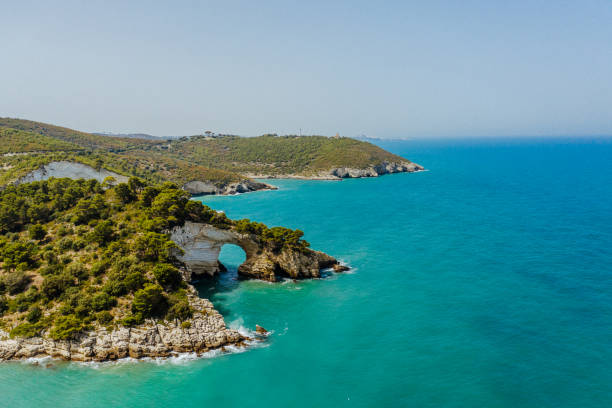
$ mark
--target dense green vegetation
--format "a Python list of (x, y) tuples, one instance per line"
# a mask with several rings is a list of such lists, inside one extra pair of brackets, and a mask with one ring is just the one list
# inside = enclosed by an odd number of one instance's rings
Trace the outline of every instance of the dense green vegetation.
[(146, 145), (153, 142), (140, 139), (118, 138), (107, 136), (95, 135), (66, 128), (38, 122), (21, 119), (5, 118), (0, 118), (0, 127), (16, 129), (46, 136), (85, 148), (94, 149), (102, 149), (116, 151), (132, 148), (143, 145)]
[(0, 127), (0, 139), (3, 143), (0, 143), (0, 154), (29, 152), (36, 151), (44, 152), (55, 151), (61, 151), (82, 150), (83, 148), (75, 144), (56, 139), (51, 137), (21, 130), (8, 128), (4, 128)]
[[(112, 137), (89, 134), (42, 123), (16, 119), (0, 118), (0, 162), (0, 186), (9, 183), (49, 162), (60, 160), (73, 161), (89, 165), (95, 168), (103, 168), (127, 176), (136, 176), (155, 183), (170, 181), (181, 185), (193, 180), (205, 180), (219, 186), (246, 179), (238, 174), (223, 170), (209, 168), (164, 154), (163, 149), (151, 148), (160, 142), (155, 141)], [(21, 153), (18, 155), (3, 155), (7, 153)]]
[(363, 168), (386, 161), (393, 162), (408, 161), (403, 158), (392, 154), (372, 144), (349, 138), (331, 138), (320, 136), (285, 136), (265, 135), (263, 136), (247, 138), (235, 136), (226, 136), (214, 138), (199, 136), (172, 141), (169, 145), (168, 154), (208, 167), (216, 167), (233, 172), (270, 175), (287, 174), (309, 175), (337, 167)]
[[(195, 136), (169, 140), (156, 140), (113, 137), (86, 133), (42, 123), (18, 119), (0, 118), (0, 153), (31, 153), (26, 155), (0, 157), (0, 185), (13, 181), (41, 165), (57, 159), (71, 160), (108, 169), (124, 175), (135, 176), (157, 183), (171, 181), (181, 185), (192, 180), (210, 181), (219, 187), (246, 179), (245, 174), (268, 175), (296, 175), (309, 176), (338, 167), (365, 168), (385, 161), (397, 162), (406, 160), (369, 143), (347, 138), (331, 138), (320, 136), (285, 136), (267, 135), (251, 138), (232, 136)], [(54, 152), (53, 156), (49, 154), (40, 154), (39, 151)]]
[(147, 318), (187, 320), (193, 313), (186, 299), (185, 285), (180, 270), (182, 266), (176, 257), (180, 250), (170, 239), (167, 231), (174, 226), (183, 224), (187, 220), (210, 224), (222, 229), (232, 228), (242, 233), (252, 234), (253, 238), (274, 251), (289, 248), (305, 250), (309, 244), (301, 239), (303, 232), (279, 227), (271, 228), (248, 220), (234, 221), (190, 198), (188, 194), (171, 183), (153, 185), (135, 177), (113, 187), (91, 180), (52, 179), (45, 181), (7, 186), (0, 194), (0, 325), (13, 336), (32, 337), (47, 329), (53, 339), (67, 339), (82, 331), (95, 326), (138, 325)]

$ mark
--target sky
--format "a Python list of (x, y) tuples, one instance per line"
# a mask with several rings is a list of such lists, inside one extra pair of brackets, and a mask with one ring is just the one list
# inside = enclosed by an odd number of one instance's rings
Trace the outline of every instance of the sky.
[(280, 134), (364, 135), (383, 138), (612, 135), (612, 1), (602, 1), (493, 1), (240, 1), (56, 1), (0, 0), (0, 116), (26, 118), (88, 131), (141, 132), (162, 136), (199, 134), (206, 130), (243, 135)]

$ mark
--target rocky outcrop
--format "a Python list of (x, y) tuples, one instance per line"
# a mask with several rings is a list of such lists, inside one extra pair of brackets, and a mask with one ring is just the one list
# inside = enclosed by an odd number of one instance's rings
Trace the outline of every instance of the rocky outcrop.
[(128, 181), (128, 177), (103, 169), (97, 170), (90, 166), (81, 163), (68, 161), (55, 161), (42, 166), (18, 179), (15, 184), (27, 183), (35, 181), (39, 181), (46, 180), (52, 177), (57, 178), (66, 178), (77, 179), (81, 178), (88, 179), (95, 179), (100, 182), (104, 181), (108, 177), (112, 177), (119, 183)]
[(153, 357), (168, 357), (179, 353), (192, 352), (200, 354), (210, 350), (233, 344), (241, 345), (246, 340), (239, 332), (227, 328), (223, 318), (214, 308), (210, 301), (198, 297), (194, 288), (189, 286), (190, 292), (188, 296), (190, 304), (195, 311), (193, 317), (185, 324), (178, 321), (168, 322), (157, 322), (149, 319), (144, 325), (131, 328), (119, 327), (111, 330), (101, 327), (89, 332), (83, 333), (76, 339), (57, 341), (47, 337), (45, 332), (41, 337), (22, 339), (10, 339), (7, 333), (0, 330), (0, 360), (14, 360), (45, 356), (74, 361), (102, 361), (130, 357), (134, 358)]
[(415, 163), (406, 161), (407, 162), (392, 163), (386, 162), (363, 169), (349, 168), (335, 168), (330, 170), (328, 174), (333, 177), (344, 178), (379, 177), (377, 176), (388, 174), (406, 172), (415, 172), (424, 170), (423, 167)]
[[(41, 166), (37, 169), (26, 174), (15, 181), (15, 184), (46, 180), (52, 177), (56, 178), (87, 179), (94, 179), (101, 182), (108, 177), (113, 177), (118, 183), (127, 182), (129, 178), (120, 174), (103, 169), (97, 170), (90, 166), (81, 163), (68, 161), (55, 161)], [(213, 184), (209, 181), (194, 180), (183, 185), (183, 189), (193, 195), (206, 195), (210, 194), (229, 195), (237, 194), (262, 190), (271, 190), (276, 189), (276, 187), (263, 183), (247, 179), (238, 182)]]
[(246, 175), (251, 178), (282, 179), (286, 178), (291, 179), (324, 180), (339, 180), (347, 178), (353, 178), (376, 177), (387, 174), (409, 172), (407, 173), (422, 171), (425, 169), (421, 165), (408, 161), (403, 162), (385, 162), (364, 168), (337, 167), (329, 170), (319, 172), (315, 174), (255, 174), (247, 173)]
[(276, 187), (263, 183), (246, 179), (238, 182), (217, 185), (207, 181), (199, 181), (197, 180), (191, 181), (183, 185), (183, 189), (193, 195), (209, 195), (213, 194), (224, 195), (230, 195), (251, 192), (261, 190), (271, 190), (276, 189)]
[(331, 267), (339, 263), (336, 259), (324, 253), (308, 249), (301, 250), (285, 248), (279, 250), (275, 250), (261, 243), (257, 236), (250, 234), (242, 234), (230, 229), (219, 229), (207, 224), (187, 222), (182, 226), (176, 227), (170, 232), (172, 240), (183, 250), (182, 254), (176, 253), (177, 258), (184, 263), (190, 275), (213, 275), (220, 272), (218, 258), (221, 248), (225, 244), (234, 244), (240, 246), (246, 254), (246, 260), (238, 269), (238, 273), (241, 277), (265, 280), (274, 282), (284, 277), (296, 279), (317, 278), (321, 276), (320, 270)]

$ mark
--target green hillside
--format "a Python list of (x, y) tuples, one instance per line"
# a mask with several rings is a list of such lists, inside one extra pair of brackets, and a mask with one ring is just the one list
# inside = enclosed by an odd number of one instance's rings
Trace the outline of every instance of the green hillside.
[(0, 118), (0, 127), (17, 129), (35, 133), (78, 145), (83, 148), (111, 150), (123, 150), (156, 143), (156, 142), (142, 139), (120, 138), (91, 134), (49, 124), (22, 119), (6, 118)]
[(54, 179), (8, 187), (0, 193), (0, 327), (9, 332), (12, 337), (34, 337), (49, 328), (52, 339), (60, 340), (72, 338), (82, 331), (101, 326), (110, 327), (139, 325), (147, 318), (188, 321), (193, 311), (186, 299), (185, 284), (179, 272), (180, 262), (173, 256), (178, 248), (170, 239), (167, 230), (188, 220), (226, 229), (236, 229), (254, 234), (266, 245), (276, 248), (286, 247), (304, 249), (309, 245), (301, 239), (302, 232), (279, 227), (271, 228), (247, 220), (235, 221), (189, 198), (189, 194), (172, 184), (148, 185), (133, 177), (129, 182), (108, 189), (94, 180)]
[(209, 167), (215, 167), (236, 172), (272, 175), (279, 174), (294, 174), (307, 175), (339, 167), (365, 168), (385, 161), (392, 162), (400, 162), (409, 160), (390, 153), (375, 145), (349, 138), (331, 138), (320, 136), (277, 136), (266, 135), (257, 137), (226, 136), (213, 138), (200, 136), (180, 139), (169, 143), (165, 154)]
[(83, 149), (81, 146), (48, 136), (37, 134), (32, 132), (9, 128), (0, 127), (0, 154), (13, 153), (36, 152), (65, 151), (74, 151)]
[(152, 182), (170, 181), (182, 185), (188, 181), (197, 180), (209, 181), (216, 185), (221, 185), (246, 179), (241, 175), (220, 169), (208, 168), (198, 164), (164, 154), (162, 149), (150, 148), (161, 142), (128, 138), (117, 138), (86, 133), (33, 121), (7, 118), (0, 118), (0, 154), (13, 153), (29, 153), (15, 156), (9, 155), (0, 157), (0, 186), (9, 183), (49, 162), (61, 160), (73, 161), (89, 165), (95, 168), (103, 168), (127, 176), (136, 176)]
[(117, 172), (127, 176), (137, 176), (153, 182), (173, 181), (181, 185), (192, 180), (208, 181), (218, 186), (247, 179), (246, 175), (283, 175), (312, 176), (340, 167), (363, 169), (386, 162), (407, 162), (408, 160), (388, 152), (373, 144), (349, 138), (331, 138), (320, 136), (287, 136), (265, 135), (257, 137), (219, 136), (192, 136), (169, 141), (114, 137), (87, 133), (43, 123), (20, 119), (0, 118), (0, 154), (31, 152), (26, 156), (0, 156), (0, 184), (6, 184), (52, 160), (71, 160)]

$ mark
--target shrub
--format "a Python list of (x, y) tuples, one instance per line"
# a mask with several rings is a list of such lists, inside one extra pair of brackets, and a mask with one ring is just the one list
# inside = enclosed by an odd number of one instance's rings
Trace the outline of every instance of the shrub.
[(65, 340), (73, 338), (80, 332), (87, 328), (86, 327), (85, 324), (74, 315), (69, 315), (67, 316), (59, 316), (56, 318), (54, 326), (49, 333), (50, 337), (56, 340)]
[(167, 319), (173, 319), (184, 320), (188, 319), (192, 317), (193, 313), (192, 309), (186, 299), (180, 299), (171, 305), (168, 311), (167, 315)]
[(32, 267), (35, 265), (34, 257), (36, 253), (37, 247), (31, 242), (27, 243), (17, 242), (6, 244), (2, 250), (2, 255), (5, 269), (15, 269), (18, 265), (22, 269)]
[(174, 289), (178, 288), (182, 281), (182, 276), (177, 268), (169, 264), (163, 263), (165, 264), (158, 264), (153, 268), (153, 273), (157, 281), (162, 287), (167, 288), (174, 290)]
[(114, 318), (112, 314), (108, 311), (104, 310), (105, 311), (98, 312), (96, 315), (96, 320), (102, 325), (106, 325), (110, 324), (113, 320)]
[(109, 262), (102, 260), (104, 261), (99, 261), (94, 263), (91, 268), (91, 273), (95, 276), (99, 276), (105, 273), (109, 266)]
[(38, 289), (34, 288), (30, 288), (27, 292), (19, 294), (14, 298), (13, 302), (10, 303), (10, 307), (11, 311), (23, 312), (29, 309), (34, 303), (38, 301), (39, 297)]
[(57, 247), (62, 253), (71, 250), (73, 246), (73, 242), (71, 238), (67, 237), (63, 237), (65, 238), (60, 239), (57, 244)]
[(40, 224), (33, 224), (28, 228), (28, 232), (31, 239), (39, 241), (43, 239), (44, 239), (47, 234), (47, 232), (45, 228)]
[(139, 259), (147, 261), (166, 261), (170, 257), (171, 249), (173, 248), (177, 248), (176, 244), (169, 239), (166, 235), (153, 232), (149, 232), (145, 234), (137, 237), (134, 244), (134, 249)]
[(12, 295), (23, 292), (32, 279), (22, 271), (15, 271), (9, 273), (3, 278), (3, 282), (5, 286), (7, 291)]
[(97, 312), (110, 309), (116, 305), (116, 299), (105, 292), (100, 292), (93, 296), (91, 302), (91, 306), (93, 310)]
[(35, 323), (39, 321), (42, 316), (42, 311), (39, 306), (35, 305), (29, 309), (29, 310), (26, 316), (26, 320), (31, 323)]
[(74, 284), (73, 278), (69, 275), (63, 273), (59, 275), (46, 276), (41, 286), (41, 291), (44, 296), (50, 300), (55, 299), (62, 295), (66, 290)]
[(57, 235), (61, 237), (65, 237), (67, 235), (71, 235), (74, 233), (73, 229), (65, 224), (63, 224), (58, 228), (57, 233)]
[(5, 296), (0, 296), (0, 316), (2, 316), (8, 309), (8, 302)]
[(100, 246), (104, 246), (108, 243), (114, 239), (114, 232), (111, 221), (107, 221), (99, 222), (90, 234), (90, 239), (94, 242), (98, 243)]
[(77, 279), (78, 282), (82, 282), (88, 279), (89, 275), (89, 272), (83, 264), (76, 262), (68, 266), (66, 270), (66, 273), (76, 279)]
[(128, 293), (128, 289), (125, 283), (121, 280), (109, 279), (103, 286), (102, 290), (110, 295), (118, 297), (122, 296)]
[(127, 316), (121, 320), (121, 324), (127, 327), (132, 327), (143, 323), (144, 322), (144, 318), (141, 314), (137, 313), (138, 314), (132, 314)]
[(38, 324), (32, 323), (26, 322), (28, 323), (23, 323), (17, 326), (11, 330), (10, 335), (12, 337), (16, 337), (29, 338), (37, 336), (42, 328)]
[(115, 194), (120, 201), (125, 204), (129, 203), (135, 199), (136, 197), (135, 195), (128, 185), (128, 184), (124, 183), (120, 183), (114, 187), (114, 190)]
[(142, 272), (137, 270), (132, 270), (134, 271), (129, 272), (123, 281), (126, 287), (130, 292), (134, 292), (142, 288), (147, 280), (144, 277)]
[(132, 312), (135, 314), (139, 314), (145, 318), (150, 317), (163, 316), (167, 309), (167, 299), (163, 293), (163, 290), (161, 286), (152, 284), (148, 284), (144, 288), (139, 290), (135, 293), (132, 305)]

